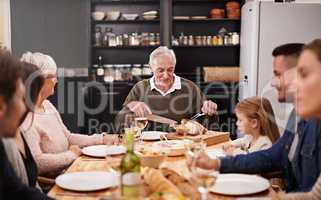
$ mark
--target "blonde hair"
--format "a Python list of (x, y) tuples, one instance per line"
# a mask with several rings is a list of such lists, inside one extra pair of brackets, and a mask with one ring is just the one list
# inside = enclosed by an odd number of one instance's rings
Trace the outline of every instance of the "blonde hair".
[(273, 109), (271, 104), (269, 100), (263, 97), (262, 98), (258, 97), (250, 97), (243, 100), (237, 104), (235, 110), (243, 114), (247, 117), (251, 119), (256, 119), (258, 122), (260, 130), (261, 135), (268, 136), (272, 143), (274, 143), (280, 136), (279, 130), (277, 126)]

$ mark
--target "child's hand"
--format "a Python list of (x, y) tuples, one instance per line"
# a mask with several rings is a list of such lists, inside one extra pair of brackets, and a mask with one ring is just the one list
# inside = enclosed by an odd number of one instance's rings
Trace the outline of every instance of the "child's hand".
[(224, 148), (223, 149), (226, 156), (233, 156), (234, 154), (234, 150), (235, 152), (236, 147), (230, 144), (222, 147)]

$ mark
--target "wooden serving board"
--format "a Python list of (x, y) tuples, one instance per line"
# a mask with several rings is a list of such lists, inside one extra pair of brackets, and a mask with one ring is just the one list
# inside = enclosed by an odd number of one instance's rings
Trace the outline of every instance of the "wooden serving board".
[[(202, 139), (203, 140), (206, 142), (207, 146), (209, 146), (220, 143), (226, 142), (230, 140), (230, 133), (228, 132), (221, 132), (211, 131), (207, 131), (206, 133), (202, 135), (198, 135), (194, 136), (188, 135), (185, 137), (185, 139), (189, 139), (195, 141)], [(166, 134), (166, 137), (171, 140), (175, 140), (184, 139), (184, 137), (184, 136), (175, 132), (174, 132)]]

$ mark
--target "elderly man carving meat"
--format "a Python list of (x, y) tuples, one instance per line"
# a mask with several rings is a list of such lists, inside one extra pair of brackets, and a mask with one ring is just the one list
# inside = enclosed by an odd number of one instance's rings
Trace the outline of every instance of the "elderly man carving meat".
[(197, 85), (191, 81), (175, 75), (174, 70), (175, 72), (176, 58), (174, 52), (166, 47), (161, 46), (154, 50), (150, 55), (149, 62), (153, 75), (150, 79), (146, 79), (139, 82), (134, 86), (128, 95), (123, 105), (123, 109), (118, 114), (116, 118), (116, 123), (119, 128), (124, 121), (126, 114), (133, 113), (138, 117), (144, 117), (151, 114), (155, 114), (178, 121), (185, 118), (189, 118), (196, 113), (201, 112), (210, 117), (216, 113), (217, 106), (214, 102), (207, 100), (204, 94), (200, 90)]

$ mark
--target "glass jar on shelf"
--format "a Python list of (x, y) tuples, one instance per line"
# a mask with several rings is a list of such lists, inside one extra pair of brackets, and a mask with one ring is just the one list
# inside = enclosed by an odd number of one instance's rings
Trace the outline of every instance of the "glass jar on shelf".
[(114, 81), (114, 72), (113, 65), (111, 64), (105, 64), (104, 67), (104, 72), (105, 70), (104, 77), (104, 82), (109, 82), (109, 83)]
[(109, 46), (109, 35), (111, 31), (109, 27), (106, 27), (104, 33), (102, 35), (102, 46), (107, 47)]
[(149, 34), (147, 32), (143, 32), (141, 35), (141, 45), (144, 46), (148, 46), (149, 44)]
[(202, 46), (202, 40), (201, 36), (196, 36), (195, 38), (195, 42), (197, 46)]
[(102, 34), (101, 27), (96, 27), (95, 29), (94, 44), (95, 47), (101, 47), (102, 45)]
[(144, 76), (148, 76), (152, 75), (152, 71), (149, 64), (145, 64), (143, 65), (142, 74)]
[(141, 76), (142, 74), (142, 68), (141, 64), (133, 64), (132, 68), (132, 72), (131, 70), (133, 76)]
[(212, 45), (216, 46), (217, 44), (218, 46), (218, 37), (217, 36), (213, 36), (212, 39)]
[(115, 64), (114, 67), (114, 80), (117, 81), (122, 81), (122, 75), (121, 71), (122, 65), (118, 64)]
[(237, 32), (233, 32), (232, 35), (232, 44), (234, 45), (238, 45), (239, 43), (239, 34)]
[(149, 33), (149, 45), (151, 46), (155, 46), (156, 44), (156, 40), (155, 33)]
[(160, 33), (156, 33), (156, 45), (159, 46), (160, 44)]
[(129, 81), (133, 80), (131, 65), (129, 64), (124, 64), (126, 65), (122, 65), (121, 74), (122, 72), (122, 80)]
[(108, 46), (111, 47), (116, 47), (117, 45), (116, 38), (116, 34), (112, 32), (112, 29), (111, 28), (107, 29), (109, 30), (108, 35)]
[(139, 44), (138, 33), (132, 33), (129, 38), (129, 46), (138, 46)]
[(202, 36), (202, 46), (206, 46), (207, 44), (207, 37), (206, 36)]
[(188, 37), (186, 36), (183, 37), (183, 41), (182, 45), (184, 46), (188, 46)]
[(179, 45), (184, 45), (184, 33), (181, 32), (179, 36), (178, 41)]
[(194, 39), (193, 35), (189, 35), (188, 38), (188, 45), (190, 46), (194, 46)]
[(229, 45), (229, 36), (227, 33), (225, 36), (224, 34), (224, 38), (223, 42), (225, 46)]
[(116, 38), (116, 45), (119, 46), (123, 46), (123, 36), (121, 35), (117, 35)]
[(218, 41), (217, 45), (223, 45), (224, 44), (223, 40), (223, 36), (219, 35), (218, 36)]
[(212, 36), (207, 36), (207, 40), (206, 45), (208, 46), (212, 46)]
[(123, 46), (129, 46), (129, 38), (128, 34), (123, 34)]

